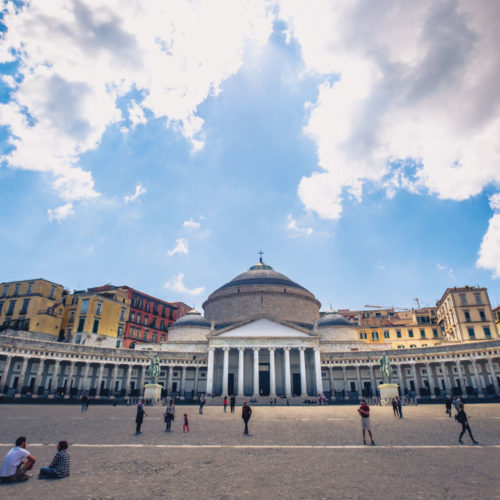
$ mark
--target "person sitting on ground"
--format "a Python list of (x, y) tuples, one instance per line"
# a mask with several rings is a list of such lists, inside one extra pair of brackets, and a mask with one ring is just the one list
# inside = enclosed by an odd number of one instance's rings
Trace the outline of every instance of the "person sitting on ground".
[(55, 479), (69, 477), (70, 473), (70, 456), (67, 451), (68, 447), (67, 441), (63, 440), (58, 442), (57, 448), (57, 452), (52, 461), (48, 467), (43, 467), (40, 469), (39, 478), (51, 478)]
[(25, 448), (26, 446), (26, 436), (21, 436), (16, 439), (15, 446), (7, 454), (0, 469), (0, 481), (5, 482), (12, 482), (21, 481), (29, 479), (32, 475), (27, 472), (32, 468), (36, 460)]

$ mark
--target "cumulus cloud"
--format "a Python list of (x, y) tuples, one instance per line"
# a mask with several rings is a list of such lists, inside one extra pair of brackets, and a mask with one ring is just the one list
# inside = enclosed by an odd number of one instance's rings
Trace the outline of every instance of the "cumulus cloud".
[(145, 188), (139, 183), (136, 185), (135, 192), (131, 195), (126, 195), (124, 198), (125, 203), (128, 203), (136, 201), (139, 197), (143, 195), (147, 192)]
[(60, 206), (55, 209), (49, 209), (48, 212), (49, 221), (55, 220), (59, 222), (74, 214), (73, 204), (69, 202), (64, 205)]
[(334, 2), (319, 0), (312, 10), (307, 3), (291, 0), (281, 0), (279, 10), (280, 16), (287, 21), (289, 35), (298, 41), (307, 70), (324, 77), (316, 101), (307, 105), (308, 120), (304, 131), (316, 143), (319, 169), (301, 180), (298, 191), (305, 208), (328, 220), (341, 218), (343, 202), (346, 197), (362, 200), (364, 186), (369, 182), (387, 189), (390, 196), (399, 189), (432, 194), (444, 199), (463, 200), (480, 193), (488, 184), (500, 182), (500, 94), (497, 89), (500, 75), (500, 60), (497, 55), (500, 38), (498, 27), (500, 16), (496, 0), (487, 0), (479, 4), (470, 0), (435, 2), (429, 0), (407, 3), (384, 0), (376, 3), (365, 0), (353, 2)]
[(437, 262), (436, 267), (439, 271), (447, 273), (450, 277), (454, 277), (454, 270), (440, 263), (438, 263)]
[(299, 227), (297, 220), (295, 220), (291, 214), (288, 214), (287, 219), (287, 228), (291, 237), (310, 236), (314, 232), (313, 228), (309, 227)]
[(140, 104), (132, 100), (127, 108), (131, 128), (145, 122), (148, 116), (165, 119), (166, 126), (173, 128), (185, 136), (195, 151), (203, 147), (203, 121), (197, 114), (197, 108), (208, 96), (217, 94), (223, 81), (239, 70), (246, 49), (260, 51), (272, 31), (272, 15), (265, 0), (248, 3), (243, 0), (180, 2), (167, 6), (160, 1), (144, 3), (137, 0), (122, 2), (118, 0), (52, 0), (47, 2), (8, 3), (2, 20), (7, 28), (0, 47), (0, 63), (19, 60), (19, 74), (10, 101), (0, 106), (0, 125), (9, 127), (12, 150), (5, 156), (8, 166), (51, 174), (55, 191), (68, 202), (88, 199), (98, 196), (92, 172), (83, 170), (78, 164), (81, 155), (97, 147), (106, 129), (124, 119), (116, 102), (133, 90), (139, 91), (143, 97)]
[(182, 294), (186, 294), (194, 296), (200, 295), (205, 289), (205, 287), (199, 287), (192, 289), (187, 288), (183, 282), (184, 278), (184, 273), (179, 273), (173, 277), (171, 281), (166, 283), (164, 286), (165, 288), (174, 290), (174, 291)]
[(181, 238), (176, 240), (176, 244), (173, 249), (167, 251), (167, 254), (169, 257), (178, 254), (188, 254), (189, 250), (188, 247), (188, 243), (187, 239)]
[(477, 266), (492, 271), (495, 278), (500, 278), (500, 193), (490, 196), (490, 206), (495, 213), (490, 220), (487, 231), (483, 238), (479, 251)]
[(183, 226), (184, 227), (195, 229), (199, 229), (200, 227), (200, 223), (193, 220), (193, 218), (188, 219), (190, 220), (184, 221)]

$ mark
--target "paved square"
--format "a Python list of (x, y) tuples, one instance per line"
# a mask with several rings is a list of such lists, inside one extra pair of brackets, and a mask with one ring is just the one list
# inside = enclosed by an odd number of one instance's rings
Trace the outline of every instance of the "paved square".
[[(178, 406), (172, 434), (165, 434), (161, 408), (148, 408), (141, 436), (135, 436), (135, 407), (90, 406), (88, 413), (81, 413), (79, 406), (0, 405), (0, 452), (3, 457), (18, 435), (28, 435), (28, 449), (37, 459), (34, 469), (34, 478), (24, 484), (0, 485), (0, 498), (131, 499), (162, 498), (197, 499), (214, 498), (364, 498), (368, 499), (461, 498), (491, 499), (500, 497), (498, 466), (500, 459), (500, 405), (466, 405), (472, 431), (481, 446), (472, 446), (467, 435), (463, 446), (457, 443), (460, 425), (445, 415), (443, 406), (404, 407), (403, 420), (393, 418), (392, 408), (372, 407), (371, 421), (376, 447), (362, 446), (360, 421), (355, 406), (289, 407), (254, 407), (249, 438), (242, 435), (241, 407), (237, 407), (234, 415), (217, 407), (205, 407), (204, 415), (199, 415), (196, 406)], [(71, 478), (55, 481), (41, 481), (36, 478), (39, 468), (49, 463), (55, 452), (55, 445), (59, 439), (69, 440), (72, 465)], [(182, 415), (185, 411), (189, 415), (191, 432), (182, 434)]]

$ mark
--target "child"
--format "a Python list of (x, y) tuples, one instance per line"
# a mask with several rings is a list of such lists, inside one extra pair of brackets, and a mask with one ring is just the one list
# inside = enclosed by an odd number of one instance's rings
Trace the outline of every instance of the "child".
[(189, 428), (188, 418), (187, 414), (184, 414), (183, 432), (189, 432), (190, 429)]

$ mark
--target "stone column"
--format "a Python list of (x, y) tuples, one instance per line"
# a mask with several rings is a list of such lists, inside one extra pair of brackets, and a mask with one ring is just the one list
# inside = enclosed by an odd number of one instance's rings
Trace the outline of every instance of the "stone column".
[(376, 382), (374, 370), (374, 365), (372, 364), (373, 365), (369, 365), (370, 376), (372, 385), (372, 396), (376, 396), (377, 392), (376, 394), (377, 389), (376, 386)]
[(402, 370), (401, 363), (399, 363), (396, 365), (399, 382), (399, 388), (401, 396), (403, 396), (405, 393), (405, 388), (403, 374)]
[(131, 378), (133, 367), (130, 363), (127, 367), (127, 373), (126, 373), (124, 386), (125, 396), (128, 396), (130, 393), (131, 382)]
[(290, 358), (290, 348), (286, 347), (284, 348), (285, 370), (285, 387), (286, 397), (291, 397), (292, 394), (291, 389), (291, 379)]
[(208, 358), (207, 381), (207, 385), (206, 390), (209, 395), (213, 394), (213, 386), (214, 364), (214, 350), (216, 350), (212, 347), (208, 347)]
[(75, 363), (73, 362), (70, 363), (70, 368), (66, 384), (65, 393), (65, 395), (69, 395), (70, 393), (73, 375), (74, 371)]
[(4, 369), (2, 376), (0, 380), (0, 391), (3, 391), (5, 387), (8, 382), (8, 376), (12, 359), (12, 358), (11, 354), (6, 357)]
[(196, 365), (195, 370), (194, 389), (194, 397), (197, 397), (198, 395), (199, 374), (199, 369), (200, 369), (199, 365)]
[[(43, 374), (44, 364), (45, 360), (44, 358), (40, 358), (38, 367), (33, 388), (33, 395), (37, 396), (38, 394), (38, 389), (40, 385), (41, 378)], [(1, 386), (0, 389), (1, 391)]]
[(307, 383), (306, 378), (305, 357), (305, 350), (304, 346), (299, 348), (300, 365), (300, 369), (301, 389), (301, 395), (302, 397), (307, 396)]
[(238, 350), (239, 357), (238, 364), (238, 396), (244, 396), (244, 348), (240, 347)]
[(144, 394), (145, 378), (147, 367), (146, 365), (140, 365), (140, 373), (138, 381), (138, 386), (140, 397)]
[(173, 388), (173, 372), (174, 368), (173, 365), (169, 365), (168, 368), (168, 372), (167, 391), (169, 397), (171, 393)]
[(88, 362), (85, 363), (84, 372), (82, 378), (82, 383), (81, 390), (85, 392), (86, 391), (88, 390), (88, 374), (90, 366), (90, 363)]
[(490, 375), (494, 387), (495, 393), (496, 395), (500, 394), (500, 391), (499, 386), (491, 356), (490, 358), (487, 358)]
[(318, 347), (314, 348), (315, 365), (316, 385), (316, 391), (318, 396), (323, 394), (322, 376), (321, 365), (320, 352)]
[(184, 396), (185, 394), (185, 385), (186, 379), (187, 367), (185, 364), (183, 367), (182, 365), (181, 381), (181, 385), (180, 392), (181, 396)]
[(29, 360), (26, 356), (23, 360), (20, 373), (17, 387), (15, 392), (17, 394), (21, 392), (24, 385), (24, 381)]
[(223, 350), (223, 370), (222, 391), (222, 395), (227, 397), (228, 393), (228, 379), (229, 357), (229, 347), (224, 347)]
[(432, 372), (432, 368), (430, 362), (426, 362), (425, 365), (429, 383), (429, 386), (431, 399), (435, 399), (436, 398), (435, 389), (435, 385), (433, 376)]
[(96, 388), (96, 396), (99, 396), (100, 398), (101, 392), (101, 385), (104, 369), (105, 366), (104, 363), (100, 363), (99, 366), (98, 370), (98, 374)]
[(466, 380), (464, 376), (463, 375), (462, 369), (459, 360), (456, 360), (457, 373), (460, 381), (461, 383), (461, 392), (464, 397), (467, 397), (466, 384)]
[(53, 387), (51, 392), (53, 393), (53, 392), (57, 391), (58, 387), (60, 362), (59, 360), (55, 360), (54, 366), (53, 377)]
[(414, 379), (415, 393), (415, 397), (419, 397), (420, 395), (420, 389), (418, 381), (416, 364), (417, 363), (413, 362), (411, 363), (410, 364), (412, 373), (413, 381)]
[(275, 349), (276, 348), (273, 347), (269, 348), (270, 364), (270, 396), (275, 398), (276, 394), (276, 384), (275, 363)]
[(481, 382), (477, 368), (476, 360), (472, 358), (471, 362), (475, 379), (476, 381), (478, 393), (478, 397), (482, 398), (484, 396), (482, 391)]
[(110, 396), (114, 395), (118, 369), (118, 364), (114, 364), (112, 370), (111, 374), (110, 387)]
[(344, 395), (345, 399), (349, 399), (349, 398), (348, 391), (349, 393), (348, 387), (347, 374), (347, 370), (346, 366), (342, 366), (343, 377), (344, 391)]
[(441, 370), (443, 375), (443, 379), (445, 387), (447, 394), (451, 394), (452, 390), (452, 387), (449, 376), (446, 369), (446, 365), (444, 361), (443, 360), (440, 364)]
[(355, 365), (358, 388), (358, 396), (361, 400), (363, 396), (362, 380), (361, 382), (361, 380), (360, 369), (359, 365)]
[(254, 363), (253, 384), (253, 390), (254, 396), (260, 396), (259, 385), (259, 348), (253, 348), (254, 356)]
[(329, 369), (329, 377), (330, 385), (331, 399), (335, 400), (336, 398), (335, 394), (334, 379), (333, 372), (333, 368), (330, 364)]

